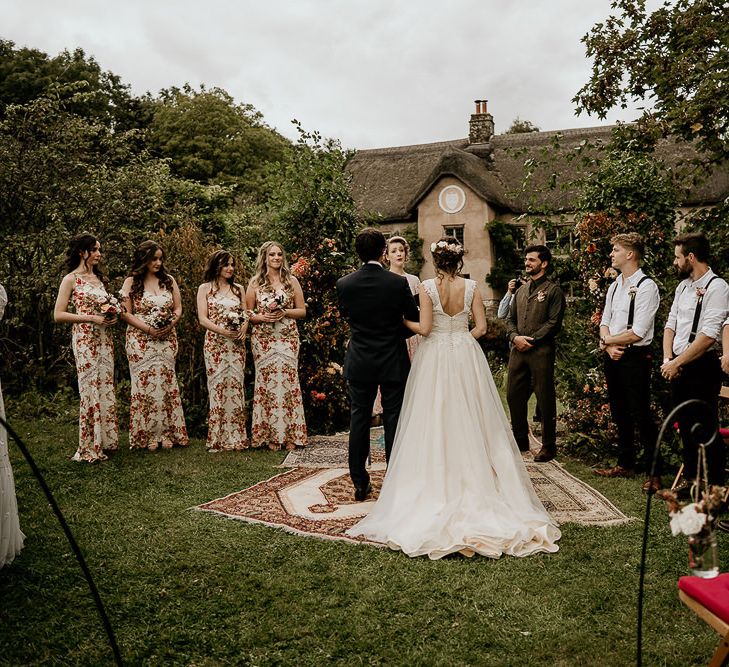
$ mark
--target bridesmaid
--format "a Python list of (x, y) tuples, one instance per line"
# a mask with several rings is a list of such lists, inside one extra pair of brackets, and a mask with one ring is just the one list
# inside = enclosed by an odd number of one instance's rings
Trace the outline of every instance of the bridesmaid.
[(251, 343), (256, 372), (252, 426), (252, 447), (267, 445), (270, 450), (286, 449), (291, 450), (298, 446), (303, 447), (308, 441), (298, 372), (299, 336), (295, 320), (305, 317), (306, 311), (303, 293), (298, 281), (290, 272), (283, 249), (279, 244), (270, 241), (263, 244), (259, 250), (254, 275), (249, 284), (246, 294), (246, 302), (252, 326)]
[[(113, 342), (110, 327), (116, 323), (120, 307), (117, 300), (106, 292), (107, 279), (98, 266), (102, 256), (100, 243), (93, 235), (83, 233), (69, 240), (66, 263), (69, 272), (61, 282), (54, 310), (54, 321), (72, 323), (72, 346), (76, 364), (80, 397), (79, 446), (72, 460), (92, 463), (108, 459), (104, 452), (116, 450), (118, 446), (118, 435), (113, 378), (114, 355)], [(73, 305), (75, 312), (68, 312), (69, 300)]]
[(186, 446), (188, 439), (175, 369), (175, 360), (178, 348), (175, 327), (182, 314), (181, 298), (177, 283), (164, 267), (164, 252), (156, 242), (149, 240), (144, 242), (135, 250), (132, 267), (121, 289), (125, 311), (121, 318), (127, 323), (126, 348), (130, 369), (131, 387), (129, 441), (130, 449), (143, 449), (156, 450), (160, 445), (167, 450), (175, 445)]
[[(418, 288), (420, 281), (418, 277), (412, 274), (406, 273), (404, 268), (409, 258), (410, 247), (406, 239), (401, 236), (392, 236), (387, 241), (387, 245), (386, 258), (389, 264), (389, 270), (406, 278), (411, 291), (415, 297), (418, 293)], [(412, 361), (415, 351), (420, 340), (420, 336), (415, 335), (406, 339), (406, 343), (410, 360)], [(378, 422), (377, 418), (381, 416), (383, 411), (381, 401), (381, 395), (378, 388), (372, 415), (373, 421)]]
[(235, 260), (229, 252), (219, 249), (210, 256), (204, 275), (204, 282), (199, 288), (197, 294), (197, 311), (199, 322), (206, 330), (204, 345), (204, 355), (208, 381), (209, 407), (207, 446), (209, 452), (246, 449), (249, 445), (246, 428), (244, 377), (246, 354), (244, 341), (248, 326), (247, 316), (245, 312), (244, 287), (234, 282)]
[[(21, 551), (25, 536), (20, 529), (13, 475), (9, 459), (7, 433), (4, 427), (0, 423), (0, 568), (13, 561), (16, 555)], [(7, 295), (4, 288), (0, 283), (0, 319), (2, 319), (7, 301)], [(5, 418), (2, 392), (0, 388), (0, 417)]]

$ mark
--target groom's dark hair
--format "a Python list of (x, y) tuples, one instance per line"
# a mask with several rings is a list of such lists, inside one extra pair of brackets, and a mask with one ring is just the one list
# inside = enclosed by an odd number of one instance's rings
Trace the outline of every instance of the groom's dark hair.
[(548, 247), (544, 245), (537, 244), (533, 244), (528, 246), (524, 250), (524, 256), (532, 252), (537, 253), (540, 262), (548, 262), (551, 268), (552, 258), (552, 254)]
[(355, 242), (355, 249), (357, 254), (362, 262), (366, 262), (374, 260), (379, 261), (381, 259), (386, 247), (386, 240), (384, 235), (378, 230), (374, 228), (364, 228), (357, 236)]

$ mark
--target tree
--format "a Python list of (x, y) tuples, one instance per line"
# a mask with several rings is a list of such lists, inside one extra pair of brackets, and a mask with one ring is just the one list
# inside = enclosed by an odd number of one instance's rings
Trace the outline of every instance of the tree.
[(647, 133), (664, 137), (670, 135), (695, 142), (698, 149), (711, 161), (720, 162), (729, 158), (729, 25), (726, 0), (678, 0), (664, 5), (652, 13), (646, 13), (645, 0), (614, 0), (612, 6), (617, 12), (594, 26), (583, 39), (588, 57), (593, 59), (591, 78), (573, 99), (577, 106), (577, 112), (596, 113), (602, 120), (616, 105), (626, 109), (629, 103), (644, 103), (651, 106), (643, 111), (640, 125)]
[[(100, 236), (113, 288), (118, 288), (128, 268), (135, 244), (161, 230), (171, 231), (190, 219), (207, 227), (214, 227), (221, 196), (219, 187), (180, 181), (170, 174), (169, 166), (138, 149), (135, 131), (120, 132), (66, 110), (66, 105), (74, 106), (75, 98), (65, 101), (40, 97), (25, 105), (9, 105), (0, 126), (0, 266), (0, 276), (12, 300), (4, 326), (9, 333), (6, 339), (14, 354), (3, 354), (4, 378), (12, 378), (15, 391), (35, 386), (49, 390), (74, 378), (66, 330), (55, 329), (50, 315), (59, 281), (64, 273), (63, 257), (67, 239), (81, 231), (89, 231)], [(118, 367), (127, 367), (120, 355)], [(123, 344), (116, 348), (122, 354)]]
[[(566, 409), (562, 416), (568, 428), (570, 445), (584, 455), (598, 459), (608, 458), (608, 444), (613, 427), (601, 363), (596, 347), (606, 292), (615, 275), (610, 269), (611, 237), (621, 232), (636, 231), (646, 239), (646, 253), (642, 267), (658, 284), (663, 294), (670, 294), (675, 282), (672, 267), (673, 248), (670, 243), (675, 227), (676, 190), (670, 175), (658, 160), (641, 152), (632, 153), (618, 149), (609, 150), (596, 171), (587, 177), (583, 184), (577, 203), (576, 239), (572, 262), (577, 278), (573, 285), (576, 297), (567, 310), (559, 347), (568, 353), (557, 366), (557, 378), (560, 388), (560, 398)], [(656, 331), (664, 320), (671, 300), (664, 300), (656, 320)]]
[(524, 240), (522, 237), (524, 233), (522, 229), (497, 218), (486, 225), (494, 252), (494, 261), (490, 272), (485, 279), (488, 284), (498, 290), (506, 290), (509, 281), (523, 270), (523, 256), (517, 249), (519, 242)]
[(540, 129), (530, 121), (521, 119), (517, 116), (512, 122), (511, 126), (505, 131), (505, 134), (531, 133), (540, 131)]
[(308, 133), (294, 120), (300, 138), (290, 151), (290, 160), (282, 171), (271, 174), (269, 185), (271, 196), (266, 206), (263, 226), (268, 230), (269, 238), (281, 242), (295, 262), (291, 268), (301, 283), (307, 303), (307, 316), (300, 323), (301, 346), (299, 368), (307, 424), (313, 432), (330, 432), (345, 428), (348, 422), (349, 408), (345, 381), (342, 376), (342, 368), (349, 331), (338, 310), (335, 284), (337, 279), (351, 271), (358, 264), (354, 254), (354, 239), (361, 224), (349, 188), (349, 175), (344, 168), (350, 155), (336, 140), (324, 140), (318, 132)]
[(152, 116), (149, 139), (152, 150), (161, 157), (169, 158), (174, 173), (180, 177), (208, 184), (220, 184), (234, 187), (237, 196), (260, 203), (265, 198), (267, 165), (284, 163), (288, 141), (264, 123), (262, 115), (251, 104), (237, 104), (226, 91), (218, 88), (196, 90), (186, 84), (182, 89), (172, 88), (161, 91), (156, 99), (148, 98)]
[(16, 48), (12, 41), (0, 39), (0, 119), (4, 117), (8, 106), (14, 104), (22, 105), (44, 96), (50, 96), (65, 101), (65, 111), (83, 116), (119, 130), (127, 130), (143, 125), (141, 102), (131, 94), (129, 86), (123, 83), (117, 75), (103, 70), (93, 57), (88, 57), (81, 48), (70, 52), (66, 49), (53, 58), (38, 49)]

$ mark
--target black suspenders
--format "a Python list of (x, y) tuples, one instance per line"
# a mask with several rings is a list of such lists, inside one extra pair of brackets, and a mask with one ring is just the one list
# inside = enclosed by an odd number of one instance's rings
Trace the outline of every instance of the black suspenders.
[(688, 343), (691, 344), (695, 339), (702, 310), (703, 298), (713, 280), (719, 276), (714, 275), (707, 283), (703, 289), (703, 293), (698, 296), (691, 331), (688, 339)]
[(633, 322), (634, 318), (635, 304), (635, 299), (637, 295), (637, 292), (643, 282), (648, 279), (648, 276), (643, 276), (637, 284), (635, 293), (631, 295), (629, 309), (627, 325), (628, 330), (632, 329)]
[[(639, 281), (635, 287), (635, 292), (630, 295), (630, 302), (628, 315), (627, 328), (628, 330), (632, 329), (634, 317), (635, 303), (635, 298), (640, 285), (650, 277), (644, 275)], [(617, 281), (614, 281), (612, 288), (612, 292), (610, 298), (611, 309), (615, 293), (617, 290)]]

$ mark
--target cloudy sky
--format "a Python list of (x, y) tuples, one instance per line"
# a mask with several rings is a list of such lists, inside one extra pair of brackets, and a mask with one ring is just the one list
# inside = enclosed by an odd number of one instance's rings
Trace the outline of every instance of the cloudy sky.
[[(295, 117), (307, 128), (338, 139), (348, 148), (364, 148), (403, 145), (466, 137), (474, 99), (488, 99), (498, 132), (504, 131), (518, 115), (545, 130), (604, 124), (596, 118), (575, 115), (571, 98), (587, 80), (590, 70), (581, 39), (592, 25), (610, 15), (610, 0), (293, 0), (76, 0), (0, 0), (0, 37), (53, 54), (80, 46), (104, 67), (121, 76), (138, 94), (188, 82), (223, 87), (239, 101), (251, 103), (263, 113), (267, 123), (289, 137), (296, 135), (290, 122)], [(615, 109), (605, 122), (631, 119), (637, 112)]]

